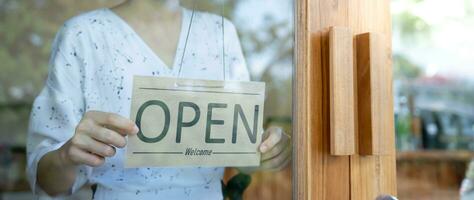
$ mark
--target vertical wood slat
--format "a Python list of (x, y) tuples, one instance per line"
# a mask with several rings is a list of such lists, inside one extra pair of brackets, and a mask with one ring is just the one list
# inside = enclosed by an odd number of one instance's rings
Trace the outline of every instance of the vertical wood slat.
[[(351, 176), (351, 200), (364, 200), (373, 199), (382, 194), (388, 194), (396, 196), (397, 190), (396, 182), (395, 141), (393, 114), (393, 99), (390, 95), (386, 100), (388, 104), (392, 105), (390, 110), (387, 110), (385, 114), (391, 119), (391, 123), (386, 127), (387, 137), (387, 145), (385, 149), (390, 154), (379, 156), (363, 156), (359, 155), (359, 142), (356, 142), (356, 155), (350, 156)], [(386, 68), (390, 68), (386, 71), (385, 80), (391, 81), (392, 77), (391, 68), (391, 27), (390, 0), (351, 0), (349, 4), (351, 8), (350, 13), (350, 25), (355, 35), (370, 32), (374, 32), (385, 35), (383, 42), (385, 46), (387, 54), (385, 57), (387, 63)], [(366, 88), (359, 87), (356, 80), (356, 94), (359, 93), (357, 88), (362, 89)], [(357, 64), (358, 59), (357, 56), (353, 56)], [(357, 124), (358, 119), (358, 115), (355, 115)], [(359, 100), (356, 98), (356, 106)], [(359, 134), (358, 128), (355, 133)], [(354, 138), (358, 141), (359, 137)], [(357, 105), (354, 109), (358, 109)]]
[(353, 52), (353, 38), (351, 29), (346, 27), (331, 27), (329, 31), (329, 69), (330, 117), (330, 151), (331, 155), (340, 156), (355, 154), (355, 143), (354, 139), (355, 135), (354, 108), (354, 91)]
[[(356, 200), (360, 200), (375, 199), (378, 195), (385, 194), (396, 195), (396, 182), (395, 141), (393, 113), (393, 99), (390, 94), (385, 100), (387, 104), (391, 104), (390, 109), (386, 110), (385, 114), (389, 122), (385, 129), (387, 138), (386, 145), (384, 150), (389, 152), (389, 155), (371, 156), (363, 156), (359, 155), (358, 141), (356, 144), (356, 155), (350, 156), (351, 195), (351, 199)], [(383, 42), (386, 54), (384, 55), (387, 69), (383, 78), (389, 82), (392, 80), (391, 59), (391, 27), (390, 0), (349, 0), (349, 9), (349, 24), (355, 35), (368, 32), (376, 32), (385, 36)], [(366, 89), (358, 86), (356, 80), (355, 87), (356, 94), (358, 94), (358, 89)], [(387, 88), (391, 91), (391, 82)], [(357, 123), (359, 115), (355, 115)], [(354, 59), (357, 63), (357, 56), (354, 56)], [(360, 137), (355, 137), (357, 142)], [(355, 109), (359, 109), (356, 105)], [(358, 128), (356, 132), (358, 135)]]
[(310, 36), (308, 29), (309, 24), (308, 22), (309, 15), (308, 8), (309, 2), (305, 1), (295, 1), (295, 34), (296, 38), (295, 45), (295, 66), (293, 78), (293, 88), (301, 88), (299, 89), (292, 89), (293, 96), (297, 98), (293, 100), (293, 134), (293, 142), (292, 169), (293, 178), (292, 199), (300, 199), (304, 200), (311, 199), (310, 194), (311, 183), (309, 179), (311, 167), (309, 164), (310, 159), (309, 158), (310, 149), (309, 134), (310, 133), (308, 124), (309, 120), (309, 113), (304, 111), (309, 110), (309, 91), (308, 82), (309, 60), (310, 50), (309, 52)]
[(387, 54), (382, 34), (372, 33), (364, 33), (356, 36), (357, 50), (357, 66), (358, 104), (359, 150), (359, 155), (384, 155), (388, 154), (387, 137), (389, 133), (386, 129), (389, 125), (387, 114), (392, 109), (388, 103), (387, 99), (392, 97), (389, 80), (386, 79), (385, 76), (391, 68), (387, 67), (386, 56)]
[(309, 49), (308, 70), (306, 73), (309, 98), (308, 110), (302, 110), (309, 113), (308, 130), (308, 138), (310, 142), (308, 156), (308, 193), (309, 191), (308, 199), (326, 200), (345, 200), (350, 198), (350, 161), (348, 156), (330, 156), (330, 141), (329, 74), (329, 28), (332, 26), (342, 26), (347, 27), (349, 20), (349, 0), (308, 0), (308, 30), (311, 35)]

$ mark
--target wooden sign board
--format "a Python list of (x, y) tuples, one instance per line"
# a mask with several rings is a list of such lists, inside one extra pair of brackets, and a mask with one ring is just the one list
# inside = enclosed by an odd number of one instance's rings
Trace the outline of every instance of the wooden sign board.
[(265, 88), (265, 84), (259, 82), (218, 81), (134, 76), (133, 93), (130, 118), (135, 121), (140, 130), (137, 135), (128, 137), (126, 167), (136, 167), (195, 166), (258, 166), (260, 162), (260, 154), (258, 149), (263, 131), (263, 111)]

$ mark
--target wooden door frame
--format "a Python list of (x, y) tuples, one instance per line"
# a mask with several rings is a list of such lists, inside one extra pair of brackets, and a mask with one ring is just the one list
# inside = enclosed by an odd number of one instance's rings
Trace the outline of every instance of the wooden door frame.
[[(366, 157), (357, 155), (351, 156), (329, 156), (329, 148), (328, 125), (327, 120), (328, 116), (327, 84), (327, 69), (323, 69), (327, 64), (326, 47), (327, 39), (323, 29), (330, 25), (341, 25), (355, 28), (357, 33), (362, 30), (380, 32), (387, 35), (389, 41), (391, 37), (389, 0), (294, 0), (295, 41), (293, 82), (293, 148), (292, 174), (293, 192), (293, 199), (313, 199), (317, 200), (332, 199), (365, 199), (370, 196), (371, 198), (376, 194), (387, 194), (396, 195), (395, 152), (394, 135), (390, 136), (391, 152), (386, 156), (380, 156)], [(358, 19), (351, 19), (346, 16), (341, 19), (337, 16), (348, 14), (362, 17)], [(379, 18), (371, 24), (363, 20), (370, 17)], [(368, 13), (361, 13), (362, 9)], [(331, 8), (328, 11), (322, 8)]]
[(292, 181), (293, 185), (292, 194), (293, 199), (309, 199), (307, 188), (309, 187), (308, 182), (308, 160), (309, 146), (307, 140), (308, 132), (310, 132), (310, 127), (307, 125), (310, 120), (309, 112), (304, 112), (309, 109), (308, 103), (310, 102), (309, 95), (308, 81), (310, 77), (309, 72), (309, 46), (308, 42), (309, 38), (308, 25), (308, 2), (305, 0), (294, 0), (294, 20), (295, 34), (293, 84), (293, 122), (293, 136), (292, 175)]

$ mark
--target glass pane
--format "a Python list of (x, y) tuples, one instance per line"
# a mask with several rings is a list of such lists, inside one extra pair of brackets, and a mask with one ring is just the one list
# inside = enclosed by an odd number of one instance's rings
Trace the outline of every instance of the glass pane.
[[(36, 157), (42, 151), (48, 155), (55, 149), (66, 149), (63, 143), (80, 134), (76, 127), (86, 115), (95, 110), (107, 113), (114, 113), (130, 119), (133, 75), (162, 78), (167, 77), (225, 81), (262, 82), (266, 84), (263, 119), (263, 141), (269, 142), (268, 135), (280, 139), (271, 144), (268, 152), (261, 155), (261, 168), (207, 167), (144, 167), (133, 169), (124, 169), (126, 149), (119, 148), (99, 136), (94, 137), (90, 132), (88, 137), (115, 149), (115, 155), (110, 157), (103, 155), (96, 149), (84, 149), (87, 154), (106, 158), (99, 167), (81, 168), (87, 164), (79, 162), (76, 183), (79, 187), (85, 182), (77, 182), (81, 177), (89, 181), (80, 188), (73, 188), (74, 192), (72, 199), (90, 199), (93, 187), (96, 200), (113, 195), (124, 199), (149, 197), (170, 198), (204, 197), (213, 199), (225, 195), (243, 195), (244, 199), (291, 199), (291, 175), (292, 91), (294, 32), (294, 0), (255, 1), (249, 0), (152, 0), (40, 1), (18, 1), (8, 0), (0, 2), (1, 41), (0, 52), (0, 110), (0, 159), (5, 161), (0, 165), (0, 190), (13, 199), (25, 194), (28, 198), (32, 195), (27, 180), (28, 174), (37, 163), (27, 164), (26, 159)], [(245, 190), (235, 186), (248, 180), (244, 173), (251, 173), (251, 180)], [(202, 108), (200, 120), (205, 121), (207, 108)], [(251, 133), (252, 125), (250, 119), (247, 132)], [(105, 129), (121, 132), (104, 124)], [(42, 183), (41, 188), (48, 187), (48, 183)], [(233, 134), (229, 128), (228, 135)], [(183, 132), (183, 142), (186, 136)]]
[(402, 199), (470, 199), (474, 198), (473, 181), (474, 166), (472, 162), (474, 134), (474, 85), (473, 66), (474, 60), (471, 53), (474, 49), (472, 34), (474, 33), (473, 24), (474, 14), (473, 9), (474, 1), (470, 0), (453, 2), (437, 1), (424, 1), (392, 0), (393, 33), (393, 54), (395, 110), (396, 120), (398, 197)]

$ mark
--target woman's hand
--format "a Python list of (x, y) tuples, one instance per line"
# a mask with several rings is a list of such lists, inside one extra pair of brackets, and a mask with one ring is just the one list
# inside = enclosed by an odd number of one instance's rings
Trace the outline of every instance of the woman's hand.
[(291, 145), (291, 138), (287, 135), (284, 132), (280, 127), (269, 127), (265, 132), (263, 136), (263, 141), (259, 147), (261, 153), (261, 162), (259, 167), (245, 167), (237, 168), (240, 172), (248, 174), (261, 170), (279, 171), (285, 168), (291, 160), (291, 154), (292, 150)]
[(123, 148), (126, 144), (126, 136), (130, 134), (136, 134), (139, 130), (133, 121), (116, 114), (96, 111), (88, 111), (84, 116), (76, 128), (74, 136), (64, 145), (59, 150), (60, 159), (65, 166), (72, 166), (84, 164), (94, 167), (100, 166), (104, 163), (105, 157), (115, 156), (116, 148)]
[(77, 126), (73, 137), (57, 150), (49, 152), (42, 157), (38, 164), (37, 181), (42, 189), (51, 196), (54, 196), (66, 193), (72, 186), (76, 177), (75, 169), (79, 165), (86, 165), (94, 167), (102, 165), (105, 161), (105, 157), (112, 157), (116, 152), (115, 148), (123, 148), (126, 144), (126, 135), (135, 134), (138, 132), (138, 128), (133, 121), (115, 114), (96, 111), (88, 111), (83, 117)]

